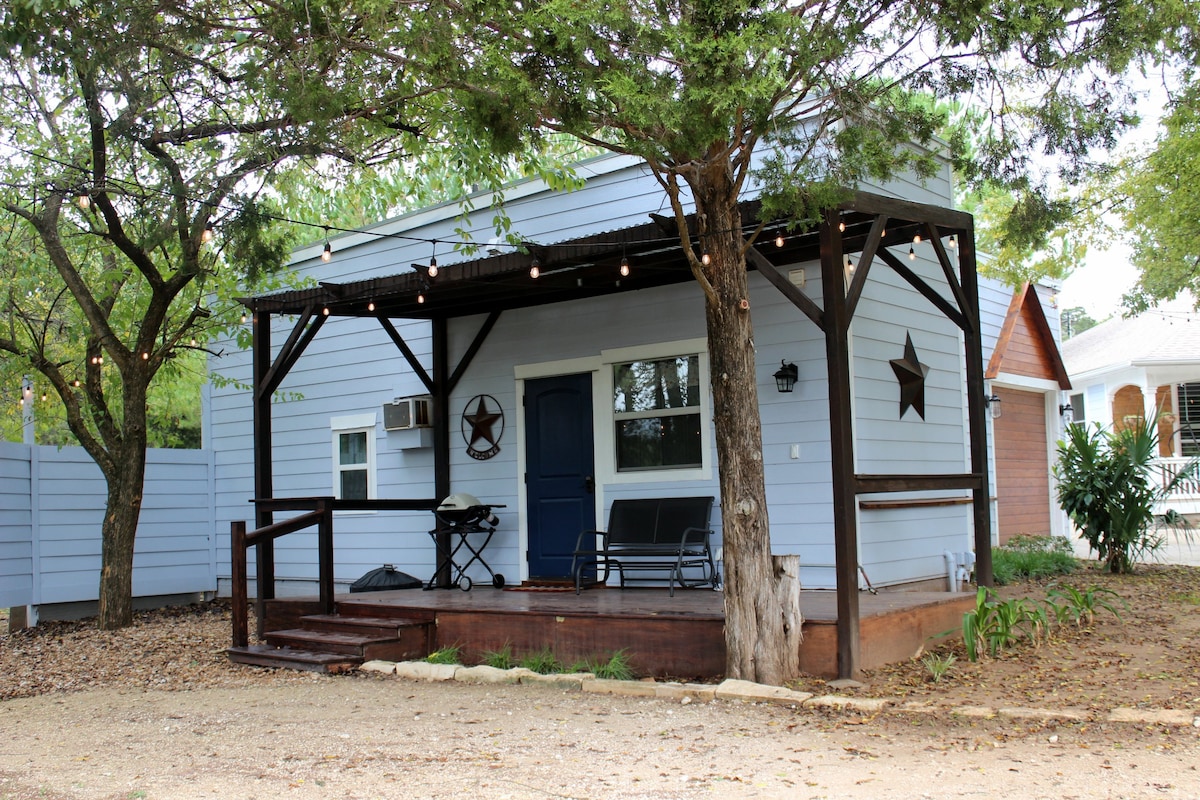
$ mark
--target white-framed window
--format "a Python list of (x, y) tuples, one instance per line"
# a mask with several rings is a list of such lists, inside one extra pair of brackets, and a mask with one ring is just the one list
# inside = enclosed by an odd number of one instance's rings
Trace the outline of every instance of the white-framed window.
[(1182, 383), (1177, 386), (1177, 404), (1176, 425), (1179, 431), (1180, 438), (1179, 443), (1180, 455), (1186, 457), (1192, 457), (1200, 455), (1200, 383)]
[(336, 498), (351, 500), (373, 499), (377, 497), (376, 480), (376, 414), (368, 413), (331, 418), (333, 476), (333, 493)]
[(708, 478), (711, 460), (710, 421), (711, 415), (707, 375), (707, 355), (703, 339), (608, 351), (602, 353), (600, 392), (607, 395), (596, 423), (607, 428), (606, 434), (597, 437), (598, 445), (609, 444), (607, 457), (613, 480), (691, 480)]

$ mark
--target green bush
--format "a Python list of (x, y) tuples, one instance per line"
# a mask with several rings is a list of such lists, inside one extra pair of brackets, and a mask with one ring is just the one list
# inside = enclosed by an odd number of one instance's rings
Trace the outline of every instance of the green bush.
[(1070, 574), (1079, 568), (1078, 561), (1073, 553), (1070, 541), (1062, 537), (1048, 536), (1019, 535), (1012, 538), (1006, 545), (996, 548), (993, 552), (993, 576), (996, 583), (1003, 585), (1026, 579), (1033, 579)]
[(528, 654), (520, 659), (519, 666), (540, 674), (551, 674), (563, 672), (563, 665), (555, 655), (547, 648), (542, 649)]
[(516, 660), (513, 653), (511, 643), (506, 642), (504, 646), (498, 651), (487, 651), (482, 654), (482, 659), (481, 663), (498, 669), (510, 669), (516, 665)]
[(1147, 417), (1139, 424), (1116, 432), (1080, 424), (1067, 425), (1066, 438), (1058, 443), (1059, 459), (1053, 470), (1058, 483), (1058, 498), (1061, 506), (1098, 556), (1113, 573), (1130, 573), (1135, 562), (1147, 559), (1163, 542), (1162, 533), (1154, 527), (1154, 508), (1182, 482), (1191, 479), (1196, 473), (1197, 463), (1194, 459), (1165, 485), (1156, 485), (1151, 479), (1151, 471), (1158, 448), (1158, 418)]
[(461, 664), (460, 659), (461, 647), (458, 645), (452, 645), (435, 651), (426, 657), (425, 661), (429, 663), (438, 664)]
[(635, 676), (629, 664), (625, 650), (620, 650), (611, 654), (606, 660), (594, 659), (587, 659), (573, 666), (570, 671), (575, 672), (588, 672), (594, 674), (597, 678), (617, 680), (631, 680)]

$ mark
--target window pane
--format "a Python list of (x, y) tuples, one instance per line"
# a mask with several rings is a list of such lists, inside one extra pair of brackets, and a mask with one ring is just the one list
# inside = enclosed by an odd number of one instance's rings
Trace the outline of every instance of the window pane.
[(673, 415), (673, 416), (618, 420), (616, 424), (617, 454), (617, 466), (619, 471), (659, 468), (694, 468), (702, 465), (700, 428), (700, 414)]
[(637, 361), (614, 365), (614, 410), (618, 414), (700, 406), (699, 356), (692, 355), (649, 361)]
[(339, 461), (341, 465), (362, 464), (367, 464), (367, 445), (366, 432), (359, 432), (340, 434), (339, 439)]
[(367, 470), (355, 469), (357, 470), (345, 470), (340, 473), (341, 483), (340, 498), (357, 500), (362, 499), (368, 499), (367, 486)]
[(1179, 410), (1177, 423), (1180, 429), (1180, 439), (1181, 455), (1191, 457), (1200, 454), (1200, 383), (1186, 383), (1178, 385)]

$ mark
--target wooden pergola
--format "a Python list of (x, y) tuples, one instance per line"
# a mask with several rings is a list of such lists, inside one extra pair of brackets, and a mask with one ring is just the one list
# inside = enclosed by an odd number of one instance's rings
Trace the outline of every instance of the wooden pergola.
[[(747, 267), (758, 271), (825, 334), (828, 381), (837, 595), (838, 672), (852, 678), (859, 670), (858, 540), (855, 506), (859, 495), (919, 491), (971, 490), (973, 503), (977, 578), (982, 585), (992, 585), (984, 387), (973, 219), (964, 212), (860, 192), (836, 209), (829, 210), (815, 230), (801, 234), (787, 231), (785, 221), (769, 223), (758, 233), (758, 241), (771, 242), (781, 235), (782, 245), (748, 249)], [(241, 300), (253, 315), (253, 429), (257, 528), (265, 528), (273, 523), (272, 429), (271, 396), (329, 318), (340, 317), (375, 318), (431, 395), (435, 497), (446, 497), (451, 487), (449, 398), (503, 311), (693, 281), (678, 244), (672, 243), (660, 220), (644, 224), (543, 247), (531, 244), (528, 252), (494, 255), (443, 267), (434, 282), (415, 271), (347, 283), (323, 282), (313, 288), (262, 295)], [(850, 325), (871, 272), (879, 267), (893, 270), (961, 330), (964, 338), (971, 471), (957, 474), (861, 474), (854, 472), (855, 452), (851, 414)], [(886, 248), (909, 244), (916, 235), (931, 243), (952, 296), (946, 297)], [(427, 371), (391, 321), (395, 319), (425, 319), (432, 325), (432, 368)], [(777, 266), (819, 260), (823, 306), (792, 284)], [(447, 326), (452, 318), (481, 316), (483, 320), (470, 345), (455, 364), (450, 363)], [(259, 544), (259, 601), (273, 597), (272, 556), (270, 540)], [(271, 315), (297, 317), (292, 330), (272, 360)], [(376, 502), (391, 508), (426, 508), (437, 502), (427, 497)], [(638, 268), (630, 276), (614, 279), (623, 257), (636, 262)], [(742, 219), (753, 221), (759, 216), (757, 201), (743, 203)], [(535, 282), (528, 279), (532, 253), (539, 260), (541, 275)], [(942, 243), (950, 235), (957, 239), (957, 265)], [(846, 282), (846, 255), (858, 256), (852, 279)]]

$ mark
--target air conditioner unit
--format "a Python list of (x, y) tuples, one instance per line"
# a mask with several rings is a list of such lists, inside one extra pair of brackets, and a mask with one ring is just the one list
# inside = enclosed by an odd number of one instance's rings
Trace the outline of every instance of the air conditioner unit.
[(384, 430), (405, 430), (431, 426), (431, 398), (427, 396), (417, 396), (413, 397), (397, 397), (392, 402), (383, 405)]

